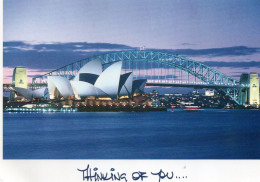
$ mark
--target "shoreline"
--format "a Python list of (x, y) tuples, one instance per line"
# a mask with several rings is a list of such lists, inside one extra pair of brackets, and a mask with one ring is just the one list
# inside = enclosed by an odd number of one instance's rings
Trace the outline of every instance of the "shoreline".
[(88, 107), (84, 108), (4, 108), (3, 112), (146, 112), (163, 111), (167, 111), (167, 108), (152, 108), (148, 107), (144, 108), (140, 107), (130, 108), (114, 108), (106, 107), (108, 108), (102, 107)]

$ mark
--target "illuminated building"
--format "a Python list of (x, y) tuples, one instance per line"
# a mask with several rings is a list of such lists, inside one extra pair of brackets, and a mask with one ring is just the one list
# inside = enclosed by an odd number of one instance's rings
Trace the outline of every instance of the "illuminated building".
[(13, 72), (12, 85), (13, 83), (14, 87), (24, 88), (26, 89), (28, 88), (27, 81), (27, 77), (26, 68), (21, 66), (19, 66), (15, 68)]
[(82, 99), (93, 96), (100, 99), (118, 99), (123, 96), (131, 97), (136, 93), (143, 94), (146, 79), (137, 80), (133, 80), (133, 75), (131, 72), (127, 73), (121, 75), (122, 67), (122, 61), (117, 62), (111, 65), (104, 70), (102, 70), (102, 66), (101, 61), (97, 60), (92, 60), (83, 66), (71, 81), (61, 76), (48, 76), (48, 86), (50, 97), (50, 99), (61, 98), (61, 97), (66, 98), (73, 95), (77, 99)]
[(250, 81), (249, 96), (249, 104), (252, 105), (259, 105), (259, 81), (258, 74), (256, 73), (250, 73)]
[(133, 76), (132, 72), (126, 73), (121, 75), (122, 67), (122, 61), (117, 62), (111, 65), (104, 70), (103, 70), (102, 66), (101, 61), (97, 60), (92, 60), (83, 66), (78, 72), (72, 80), (66, 78), (61, 76), (48, 76), (48, 89), (42, 89), (32, 90), (20, 87), (14, 87), (17, 93), (23, 96), (28, 100), (32, 100), (36, 98), (45, 98), (49, 93), (49, 99), (63, 99), (74, 98), (78, 100), (83, 99), (90, 97), (103, 100), (113, 100), (121, 98), (131, 98), (137, 94), (143, 94), (146, 81), (147, 79), (133, 80)]

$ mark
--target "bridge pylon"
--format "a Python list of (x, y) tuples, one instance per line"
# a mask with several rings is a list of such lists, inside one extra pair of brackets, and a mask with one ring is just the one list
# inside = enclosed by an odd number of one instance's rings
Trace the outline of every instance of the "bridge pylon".
[[(246, 106), (244, 105), (249, 104), (249, 88), (247, 87), (243, 87), (245, 88), (241, 88), (240, 97), (241, 106), (242, 105)], [(242, 73), (240, 77), (240, 84), (243, 85), (248, 85), (250, 84), (249, 80), (251, 79), (249, 77), (251, 76), (247, 73)]]

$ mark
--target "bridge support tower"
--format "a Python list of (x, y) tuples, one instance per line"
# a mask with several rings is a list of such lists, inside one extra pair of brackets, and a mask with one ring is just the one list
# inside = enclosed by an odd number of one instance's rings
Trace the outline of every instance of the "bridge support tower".
[[(245, 105), (244, 106), (248, 104), (249, 104), (249, 88), (245, 87), (246, 88), (242, 88), (240, 93), (240, 97), (241, 105)], [(243, 85), (247, 85), (251, 84), (249, 82), (250, 77), (249, 79), (250, 75), (247, 73), (242, 73), (240, 77), (240, 84)]]

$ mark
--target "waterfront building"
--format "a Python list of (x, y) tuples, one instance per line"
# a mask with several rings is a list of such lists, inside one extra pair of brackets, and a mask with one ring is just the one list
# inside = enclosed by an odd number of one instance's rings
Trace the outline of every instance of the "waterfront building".
[(48, 99), (48, 92), (47, 88), (42, 88), (34, 90), (27, 89), (18, 87), (14, 87), (15, 92), (17, 92), (18, 93), (29, 101), (33, 100), (34, 99), (46, 99), (46, 96)]
[(13, 86), (14, 84), (14, 87), (24, 88), (26, 89), (28, 88), (27, 81), (27, 77), (26, 68), (22, 66), (19, 66), (15, 68), (13, 72), (12, 83)]
[(109, 98), (113, 100), (118, 99), (123, 96), (130, 98), (136, 93), (140, 94), (144, 92), (144, 87), (147, 79), (133, 80), (133, 76), (132, 72), (126, 73), (121, 75), (122, 61), (117, 62), (113, 64), (108, 67), (103, 71), (101, 61), (97, 60), (93, 60), (84, 65), (79, 71), (76, 75), (75, 78), (70, 81), (65, 78), (58, 76), (48, 76), (48, 84), (50, 99), (58, 98), (60, 96), (66, 98), (73, 95), (77, 99), (83, 99), (87, 97), (102, 98), (104, 99)]
[(250, 76), (250, 81), (249, 96), (249, 104), (252, 105), (257, 105), (258, 107), (259, 103), (259, 81), (258, 74), (256, 73), (252, 73), (251, 71)]
[[(12, 85), (15, 87), (23, 88), (26, 89), (28, 88), (27, 81), (27, 77), (26, 68), (22, 66), (17, 66), (19, 67), (15, 67), (13, 71), (12, 81)], [(18, 95), (14, 92), (11, 92), (10, 94), (10, 98), (8, 99), (12, 100), (18, 96), (19, 96), (19, 93)]]
[(16, 99), (17, 100), (24, 101), (24, 99), (28, 99), (26, 100), (30, 101), (34, 99), (41, 99), (47, 96), (49, 94), (47, 94), (48, 92), (46, 88), (42, 88), (34, 90), (32, 90), (28, 89), (27, 78), (26, 68), (21, 66), (19, 66), (14, 69), (13, 74), (12, 84), (13, 86), (12, 88), (14, 89), (10, 95), (10, 100)]
[(79, 100), (88, 98), (89, 99), (97, 99), (114, 100), (124, 98), (131, 98), (134, 96), (144, 93), (144, 89), (147, 79), (133, 80), (133, 76), (132, 72), (126, 73), (121, 75), (122, 67), (122, 61), (117, 62), (111, 65), (104, 70), (102, 70), (102, 65), (100, 60), (92, 60), (83, 66), (78, 72), (73, 79), (70, 80), (64, 77), (60, 76), (48, 76), (48, 89), (42, 89), (32, 90), (24, 88), (18, 87), (14, 87), (15, 91), (23, 96), (30, 101), (36, 98), (44, 98), (47, 94), (51, 100), (58, 99), (74, 99)]
[(73, 95), (73, 90), (69, 81), (69, 80), (63, 77), (59, 76), (49, 76), (48, 79), (48, 87), (50, 99), (53, 99), (61, 97), (66, 98)]

